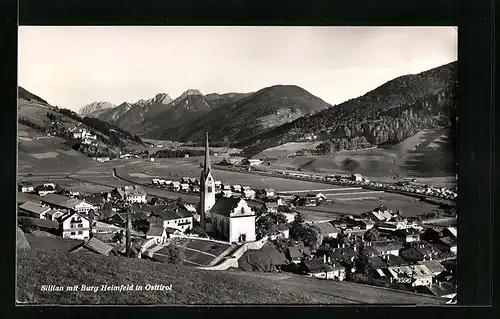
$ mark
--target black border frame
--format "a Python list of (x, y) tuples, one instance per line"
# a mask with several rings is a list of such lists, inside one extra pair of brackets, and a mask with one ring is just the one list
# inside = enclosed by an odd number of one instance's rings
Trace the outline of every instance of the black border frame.
[[(456, 306), (450, 307), (388, 307), (375, 305), (368, 307), (347, 307), (339, 306), (278, 308), (268, 307), (249, 308), (244, 306), (227, 308), (213, 307), (171, 307), (164, 309), (149, 307), (142, 310), (142, 314), (160, 315), (160, 311), (184, 317), (189, 314), (198, 316), (215, 314), (238, 316), (249, 314), (253, 317), (269, 313), (280, 316), (303, 315), (312, 311), (316, 314), (353, 315), (374, 313), (378, 315), (421, 315), (429, 310), (437, 317), (450, 311), (485, 316), (493, 301), (493, 224), (499, 220), (493, 215), (494, 203), (494, 181), (494, 120), (494, 16), (496, 2), (489, 0), (474, 1), (432, 0), (341, 1), (312, 0), (299, 4), (288, 1), (250, 1), (210, 0), (200, 1), (184, 0), (158, 1), (72, 0), (20, 0), (18, 9), (15, 0), (3, 2), (2, 21), (7, 24), (9, 44), (4, 49), (9, 48), (7, 68), (9, 72), (2, 72), (8, 79), (3, 97), (8, 97), (1, 126), (4, 145), (13, 156), (3, 156), (4, 173), (2, 199), (8, 212), (15, 201), (14, 185), (16, 178), (16, 139), (9, 136), (16, 136), (16, 113), (12, 104), (17, 104), (17, 13), (19, 12), (19, 25), (311, 25), (323, 26), (332, 25), (459, 25), (459, 124), (458, 149), (459, 225), (460, 229), (458, 263), (459, 303), (463, 305), (483, 305), (479, 307)], [(137, 307), (101, 307), (14, 307), (14, 313), (23, 318), (35, 313), (43, 316), (62, 315), (74, 317), (81, 315), (138, 315)], [(2, 272), (2, 296), (6, 297), (1, 313), (15, 306), (15, 276), (15, 244), (6, 240), (1, 246)], [(14, 214), (3, 213), (4, 237), (15, 241)]]

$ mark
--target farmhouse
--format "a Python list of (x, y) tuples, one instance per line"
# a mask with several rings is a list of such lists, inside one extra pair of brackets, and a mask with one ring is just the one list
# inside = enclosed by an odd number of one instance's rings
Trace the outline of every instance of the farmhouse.
[(126, 186), (118, 188), (115, 188), (111, 193), (112, 197), (120, 199), (130, 203), (145, 203), (147, 202), (146, 197), (146, 192), (144, 192), (141, 188), (134, 185), (130, 186)]
[(91, 238), (83, 244), (83, 247), (93, 252), (106, 256), (108, 256), (113, 249), (113, 247), (107, 244), (96, 238)]
[(430, 286), (432, 283), (432, 274), (426, 266), (420, 265), (414, 265), (410, 266), (390, 267), (388, 269), (390, 276), (391, 281), (394, 281), (402, 283), (406, 283), (411, 284), (412, 287), (423, 286)]
[(165, 228), (171, 228), (179, 230), (182, 232), (193, 228), (193, 214), (188, 211), (187, 209), (175, 207), (175, 208), (162, 205), (163, 206), (156, 206), (152, 207), (152, 211), (150, 216), (148, 219), (151, 225), (156, 225)]
[(357, 182), (362, 182), (363, 180), (363, 176), (360, 174), (359, 174), (355, 173), (357, 174), (353, 174), (350, 176), (350, 180)]
[(88, 239), (90, 236), (90, 220), (83, 215), (77, 212), (73, 212), (62, 217), (61, 222), (61, 232), (63, 238), (78, 239)]
[(260, 159), (246, 159), (242, 161), (243, 166), (244, 165), (255, 166), (260, 165), (263, 161)]
[(164, 227), (156, 225), (153, 225), (146, 234), (146, 239), (148, 239), (155, 238), (157, 243), (164, 243), (168, 237), (167, 234), (166, 230)]
[(416, 244), (418, 245), (401, 250), (400, 254), (405, 260), (415, 262), (415, 261), (430, 260), (438, 254), (434, 251), (433, 252), (433, 247), (430, 247), (424, 244)]
[(45, 213), (45, 219), (55, 221), (59, 219), (60, 217), (64, 215), (64, 212), (58, 209), (51, 209)]
[(30, 201), (28, 201), (23, 204), (19, 206), (19, 212), (21, 212), (31, 217), (33, 217), (41, 219), (45, 219), (46, 217), (46, 213), (50, 211), (50, 207), (43, 205), (37, 204)]
[(267, 213), (277, 213), (278, 211), (278, 204), (274, 202), (265, 202), (263, 206), (263, 211)]
[(255, 191), (250, 188), (251, 187), (245, 186), (243, 188), (243, 197), (247, 199), (254, 199), (255, 197)]
[(328, 237), (337, 238), (340, 233), (340, 230), (334, 226), (329, 222), (321, 222), (317, 223), (314, 223), (313, 225), (319, 228), (321, 233), (324, 237)]
[(42, 197), (46, 196), (50, 194), (54, 194), (56, 191), (55, 187), (42, 185), (40, 185), (35, 188), (35, 189), (38, 195)]
[(324, 260), (318, 259), (313, 259), (309, 260), (304, 260), (301, 265), (301, 271), (305, 274), (311, 277), (323, 279), (334, 280), (332, 279), (339, 280), (343, 280), (345, 277), (345, 267), (341, 266), (342, 265), (335, 264), (332, 266), (324, 262)]
[(242, 188), (240, 185), (232, 185), (231, 187), (231, 191), (236, 192), (241, 192)]
[(418, 261), (418, 264), (426, 266), (433, 275), (435, 277), (439, 275), (444, 272), (445, 272), (446, 269), (437, 261), (435, 260), (427, 260), (423, 261)]
[(289, 227), (284, 224), (280, 223), (278, 225), (276, 233), (269, 236), (270, 241), (271, 240), (274, 240), (278, 238), (285, 238), (285, 239), (289, 238)]
[(31, 193), (35, 191), (35, 187), (31, 183), (27, 182), (20, 182), (18, 186), (18, 190), (24, 193)]
[(303, 258), (303, 253), (302, 253), (295, 247), (288, 247), (286, 253), (287, 258), (293, 263), (296, 264), (302, 263), (301, 262)]
[(84, 201), (56, 194), (50, 194), (41, 199), (42, 204), (45, 204), (49, 206), (54, 209), (59, 209), (76, 212), (88, 214), (92, 210), (97, 209), (92, 205)]

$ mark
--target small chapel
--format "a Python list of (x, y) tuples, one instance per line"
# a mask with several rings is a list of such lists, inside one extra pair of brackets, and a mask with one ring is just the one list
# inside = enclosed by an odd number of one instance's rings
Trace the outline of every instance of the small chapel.
[(215, 181), (212, 174), (210, 159), (210, 152), (208, 138), (208, 133), (206, 133), (205, 155), (203, 168), (201, 172), (200, 184), (200, 221), (201, 227), (207, 231), (215, 234), (219, 239), (233, 243), (251, 242), (256, 240), (255, 227), (256, 218), (255, 213), (245, 200), (240, 198), (220, 198), (216, 200), (216, 194)]

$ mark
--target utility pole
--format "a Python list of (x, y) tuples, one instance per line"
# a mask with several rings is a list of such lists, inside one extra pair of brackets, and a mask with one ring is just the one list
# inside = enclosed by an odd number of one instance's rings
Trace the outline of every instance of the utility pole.
[(130, 205), (127, 210), (126, 233), (126, 257), (131, 257), (131, 215), (132, 205)]

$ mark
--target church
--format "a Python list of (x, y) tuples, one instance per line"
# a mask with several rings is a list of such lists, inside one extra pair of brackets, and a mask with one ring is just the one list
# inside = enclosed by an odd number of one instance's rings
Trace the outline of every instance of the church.
[(248, 205), (244, 199), (236, 198), (220, 198), (216, 201), (216, 190), (211, 168), (208, 138), (208, 132), (206, 136), (205, 155), (203, 168), (201, 172), (200, 184), (200, 223), (202, 228), (209, 232), (213, 232), (221, 239), (233, 243), (251, 242), (256, 240), (255, 227), (255, 213)]

